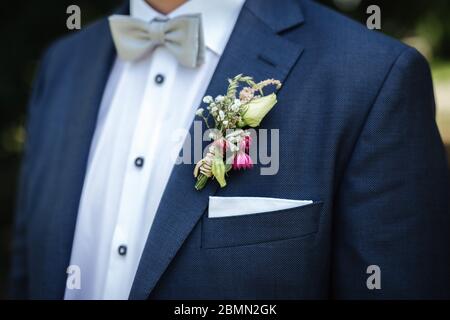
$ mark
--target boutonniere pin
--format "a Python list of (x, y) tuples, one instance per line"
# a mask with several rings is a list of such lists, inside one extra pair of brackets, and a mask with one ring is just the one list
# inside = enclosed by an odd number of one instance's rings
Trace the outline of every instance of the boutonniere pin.
[[(197, 163), (194, 170), (194, 177), (198, 178), (194, 188), (202, 190), (210, 179), (215, 179), (223, 189), (226, 185), (226, 176), (230, 170), (250, 169), (254, 165), (249, 153), (251, 141), (250, 133), (246, 128), (253, 128), (258, 127), (261, 121), (277, 102), (277, 97), (275, 93), (264, 95), (263, 88), (272, 85), (278, 89), (282, 86), (279, 80), (269, 79), (256, 83), (251, 77), (240, 74), (230, 80), (226, 95), (220, 95), (214, 98), (210, 96), (205, 96), (203, 102), (208, 105), (205, 110), (202, 108), (198, 109), (196, 115), (203, 119), (207, 127), (211, 132), (210, 136), (213, 141), (208, 147), (207, 155)], [(215, 125), (210, 126), (211, 117)], [(242, 84), (243, 88), (238, 92)]]

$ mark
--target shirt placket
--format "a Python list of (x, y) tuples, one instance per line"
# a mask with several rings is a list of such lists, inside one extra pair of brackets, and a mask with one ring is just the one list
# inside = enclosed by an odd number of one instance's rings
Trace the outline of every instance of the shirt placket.
[(132, 282), (137, 268), (136, 263), (139, 259), (134, 259), (141, 254), (144, 244), (133, 234), (146, 219), (145, 212), (148, 187), (151, 178), (154, 161), (158, 161), (158, 155), (156, 151), (162, 137), (164, 124), (168, 112), (167, 108), (169, 104), (171, 84), (176, 73), (177, 64), (173, 62), (173, 58), (165, 48), (158, 48), (153, 53), (143, 97), (140, 107), (138, 119), (136, 124), (125, 170), (122, 190), (119, 205), (117, 220), (114, 230), (110, 250), (109, 267), (107, 273), (104, 294), (105, 298), (115, 299), (111, 294), (128, 290), (125, 286)]

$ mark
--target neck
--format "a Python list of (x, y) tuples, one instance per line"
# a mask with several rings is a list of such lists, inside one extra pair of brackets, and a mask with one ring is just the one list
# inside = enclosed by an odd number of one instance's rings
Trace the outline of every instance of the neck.
[(171, 12), (186, 2), (188, 0), (146, 0), (146, 1), (152, 8), (161, 13), (165, 15), (169, 14)]

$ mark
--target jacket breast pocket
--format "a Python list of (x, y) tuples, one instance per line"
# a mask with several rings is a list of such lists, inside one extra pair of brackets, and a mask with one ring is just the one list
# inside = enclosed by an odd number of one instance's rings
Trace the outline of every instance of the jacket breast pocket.
[(253, 214), (214, 218), (210, 218), (205, 214), (202, 221), (202, 248), (221, 248), (247, 245), (298, 238), (317, 233), (319, 225), (320, 215), (323, 204), (323, 202), (319, 201), (304, 206), (283, 210)]

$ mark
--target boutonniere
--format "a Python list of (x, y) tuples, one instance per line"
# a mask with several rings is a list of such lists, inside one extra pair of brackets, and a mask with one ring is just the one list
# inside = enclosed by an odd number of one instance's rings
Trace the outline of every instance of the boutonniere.
[[(220, 95), (214, 98), (206, 95), (202, 101), (207, 105), (206, 110), (202, 108), (198, 109), (196, 115), (201, 117), (210, 131), (210, 137), (213, 141), (208, 147), (207, 155), (197, 163), (194, 170), (194, 176), (198, 179), (194, 187), (198, 190), (202, 190), (210, 179), (215, 179), (223, 189), (226, 185), (226, 176), (230, 170), (250, 169), (254, 165), (249, 153), (251, 141), (250, 132), (245, 128), (253, 128), (258, 127), (261, 121), (277, 102), (277, 97), (275, 93), (264, 95), (263, 88), (272, 85), (278, 89), (282, 86), (280, 80), (268, 79), (257, 83), (249, 76), (238, 75), (232, 79), (228, 79), (229, 83), (226, 95)], [(210, 125), (211, 117), (214, 124)], [(243, 88), (238, 92), (242, 84)]]

